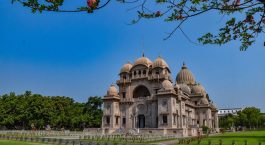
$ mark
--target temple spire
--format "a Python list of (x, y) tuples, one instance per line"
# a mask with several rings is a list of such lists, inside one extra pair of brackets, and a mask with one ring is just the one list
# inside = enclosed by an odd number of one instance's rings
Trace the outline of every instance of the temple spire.
[(185, 62), (183, 60), (183, 64), (182, 69), (186, 69), (187, 68)]
[(145, 57), (144, 52), (144, 39), (142, 37), (142, 57)]

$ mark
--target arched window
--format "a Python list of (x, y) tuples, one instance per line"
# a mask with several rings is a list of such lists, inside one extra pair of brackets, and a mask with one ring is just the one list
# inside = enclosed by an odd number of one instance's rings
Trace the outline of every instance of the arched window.
[(166, 119), (168, 119), (167, 116), (168, 115), (163, 115), (163, 124), (167, 124), (168, 122), (168, 120)]
[(150, 96), (150, 92), (149, 91), (145, 86), (141, 85), (137, 87), (136, 87), (133, 92), (133, 98), (144, 97)]
[(141, 70), (139, 70), (138, 73), (139, 77), (141, 74)]
[(116, 116), (116, 125), (120, 124), (119, 123), (119, 118), (120, 117)]
[(146, 70), (143, 70), (143, 75), (146, 75)]
[(156, 74), (158, 75), (160, 73), (159, 70), (156, 70), (155, 73)]
[(126, 92), (122, 92), (122, 97), (125, 98), (126, 98)]
[(126, 118), (124, 116), (123, 119), (122, 124), (125, 125), (126, 123)]
[(110, 123), (110, 117), (108, 116), (106, 116), (106, 124), (109, 125)]

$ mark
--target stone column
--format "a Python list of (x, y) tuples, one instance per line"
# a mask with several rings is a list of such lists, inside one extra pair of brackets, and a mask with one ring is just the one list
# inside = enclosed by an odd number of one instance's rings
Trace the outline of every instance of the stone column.
[(133, 116), (132, 121), (132, 128), (135, 128), (135, 116)]
[[(183, 111), (183, 107), (182, 109), (183, 105), (182, 107), (183, 104), (181, 100), (179, 104), (181, 105), (179, 105), (180, 107), (180, 117), (179, 115), (180, 123), (180, 128), (183, 128), (183, 114), (184, 116)], [(184, 103), (184, 105), (185, 105), (185, 104)]]
[(126, 115), (125, 113), (126, 119), (125, 118), (126, 122), (126, 125), (125, 123), (126, 129), (130, 129), (132, 127), (131, 122), (132, 124), (131, 119), (131, 113), (130, 115), (131, 109), (129, 104), (126, 104)]
[(215, 127), (216, 131), (220, 132), (219, 131), (219, 123), (218, 116), (218, 112), (216, 112), (215, 115), (214, 120), (215, 118), (214, 122), (215, 120)]
[(176, 123), (178, 129), (179, 127), (179, 117), (180, 116), (176, 115)]
[(207, 109), (206, 114), (206, 126), (210, 128), (211, 128), (211, 126), (210, 117), (211, 117), (209, 109)]
[(201, 110), (199, 113), (199, 125), (200, 127), (204, 125), (203, 122), (205, 116), (204, 115)]

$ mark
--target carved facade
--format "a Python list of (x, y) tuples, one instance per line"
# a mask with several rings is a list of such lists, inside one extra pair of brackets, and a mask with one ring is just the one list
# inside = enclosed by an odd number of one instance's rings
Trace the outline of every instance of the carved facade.
[(195, 82), (194, 76), (184, 64), (176, 77), (176, 82), (173, 84), (171, 77), (171, 72), (166, 62), (159, 56), (153, 63), (148, 58), (143, 56), (135, 61), (134, 64), (128, 63), (123, 66), (120, 71), (119, 78), (116, 83), (119, 89), (116, 89), (115, 85), (111, 85), (103, 99), (104, 103), (104, 107), (102, 123), (102, 127), (105, 133), (112, 133), (118, 130), (124, 130), (126, 131), (134, 129), (141, 133), (155, 133), (159, 132), (165, 134), (178, 134), (182, 136), (196, 136), (200, 127), (205, 126), (209, 127), (213, 131), (218, 131), (218, 117), (217, 109), (210, 99), (203, 86)]

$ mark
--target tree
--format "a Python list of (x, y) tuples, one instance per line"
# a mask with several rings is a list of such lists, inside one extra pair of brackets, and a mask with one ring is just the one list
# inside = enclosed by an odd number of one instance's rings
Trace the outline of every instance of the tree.
[[(243, 51), (247, 50), (247, 48), (253, 44), (260, 33), (264, 33), (265, 17), (265, 0), (193, 0), (158, 0), (154, 1), (142, 0), (116, 0), (123, 4), (129, 4), (134, 6), (131, 8), (137, 12), (137, 19), (133, 20), (132, 25), (138, 22), (142, 19), (146, 19), (161, 18), (168, 22), (177, 22), (176, 27), (168, 35), (164, 40), (168, 39), (178, 30), (191, 42), (193, 43), (188, 36), (184, 31), (182, 27), (185, 23), (193, 18), (203, 14), (208, 13), (215, 11), (219, 12), (220, 15), (227, 16), (229, 19), (225, 23), (223, 27), (219, 29), (219, 31), (217, 34), (207, 33), (198, 39), (199, 42), (203, 44), (216, 44), (221, 45), (227, 43), (231, 41), (238, 40), (241, 42), (240, 50)], [(64, 0), (11, 0), (13, 4), (13, 2), (19, 2), (24, 6), (29, 7), (32, 11), (34, 13), (38, 11), (40, 12), (44, 11), (61, 12), (86, 12), (91, 13), (104, 7), (111, 1), (109, 0), (86, 0), (88, 5), (69, 10), (64, 10), (63, 8)]]
[(245, 114), (245, 126), (246, 126), (251, 129), (255, 127), (258, 127), (260, 121), (258, 120), (262, 118), (259, 117), (261, 116), (260, 109), (253, 107), (248, 107), (243, 110), (242, 111), (243, 114)]
[(231, 114), (229, 114), (225, 116), (219, 118), (220, 126), (221, 128), (225, 128), (225, 129), (233, 127), (233, 126), (238, 127), (246, 127), (250, 129), (254, 129), (258, 127), (261, 127), (265, 125), (265, 118), (264, 114), (260, 113), (260, 109), (259, 108), (251, 107), (246, 107), (246, 108), (239, 112), (238, 112), (236, 116), (234, 116)]
[(91, 127), (100, 127), (101, 125), (101, 121), (103, 113), (102, 108), (101, 108), (103, 103), (102, 99), (100, 97), (96, 96), (92, 97), (89, 97), (88, 101), (85, 105), (84, 112), (84, 114), (87, 114), (87, 119), (86, 117), (88, 124), (88, 126)]
[(17, 95), (14, 93), (6, 94), (0, 97), (0, 128), (15, 129), (31, 129), (32, 123), (38, 129), (44, 129), (45, 126), (49, 124), (54, 129), (60, 129), (62, 128), (74, 130), (81, 130), (86, 127), (100, 127), (101, 123), (102, 111), (101, 109), (102, 101), (100, 97), (90, 97), (87, 103), (83, 103), (75, 102), (72, 98), (61, 96), (43, 96), (39, 94), (33, 94), (29, 91), (27, 91), (21, 95)]
[(238, 112), (236, 117), (235, 126), (238, 126), (236, 127), (241, 126), (245, 126), (247, 123), (248, 119), (246, 114), (240, 111), (241, 112)]
[(220, 126), (221, 128), (230, 129), (233, 127), (234, 127), (235, 122), (235, 118), (232, 114), (228, 114), (222, 117), (220, 117), (219, 122), (220, 122)]
[(261, 114), (258, 119), (260, 121), (258, 123), (259, 127), (264, 127), (265, 125), (265, 114)]

